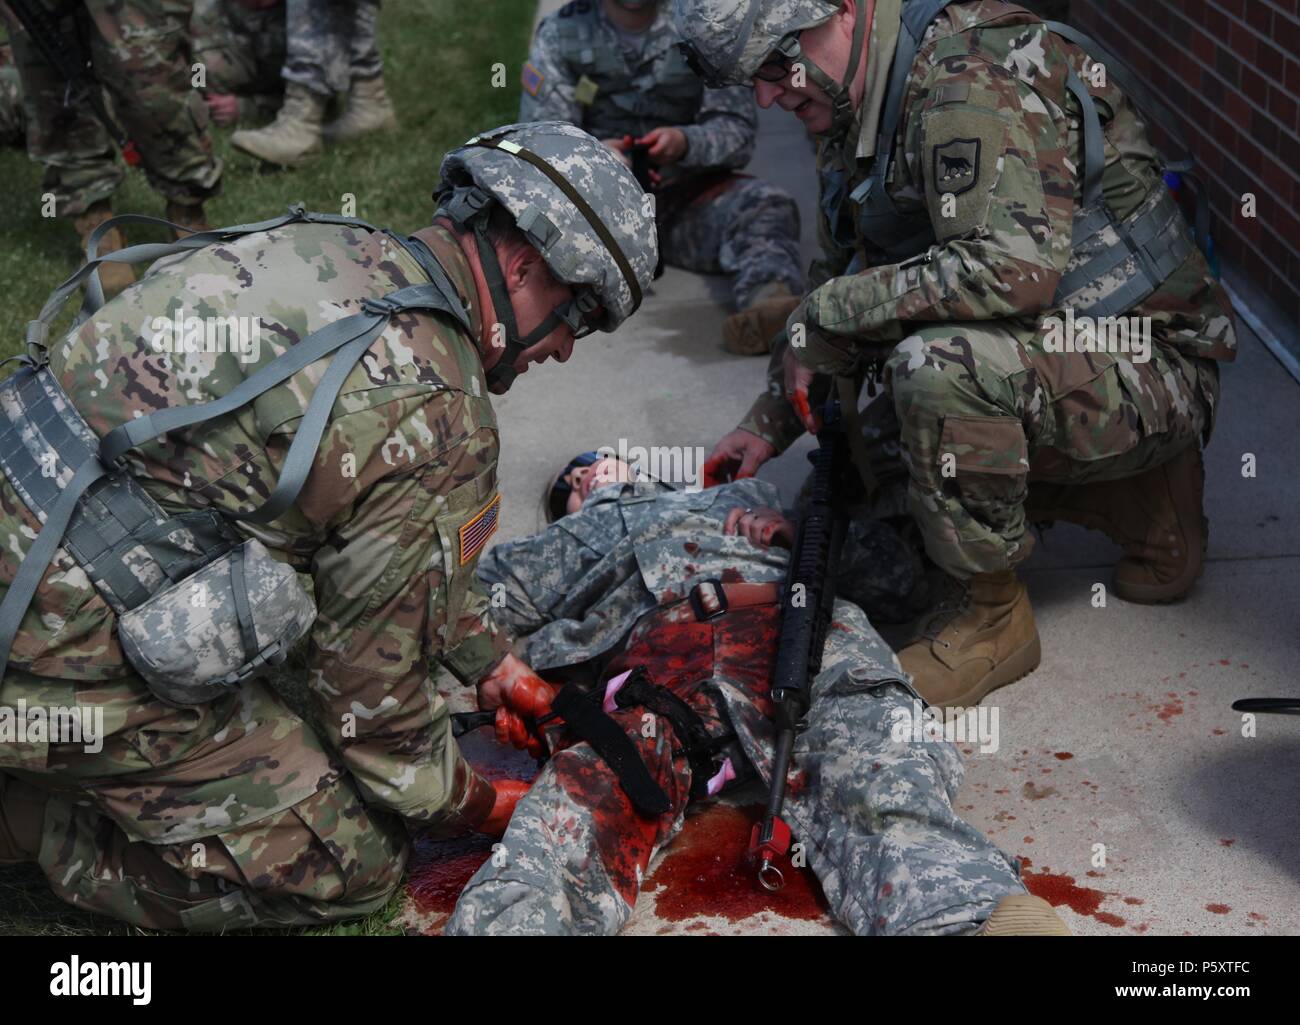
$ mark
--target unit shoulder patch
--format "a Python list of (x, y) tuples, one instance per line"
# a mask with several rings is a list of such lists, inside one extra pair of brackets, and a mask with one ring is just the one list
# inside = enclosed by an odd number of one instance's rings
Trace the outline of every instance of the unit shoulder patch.
[(545, 76), (530, 62), (525, 62), (521, 76), (521, 83), (524, 90), (532, 97), (536, 97)]
[(932, 180), (935, 191), (941, 194), (960, 195), (975, 187), (979, 178), (981, 147), (981, 139), (956, 138), (944, 144), (934, 146)]

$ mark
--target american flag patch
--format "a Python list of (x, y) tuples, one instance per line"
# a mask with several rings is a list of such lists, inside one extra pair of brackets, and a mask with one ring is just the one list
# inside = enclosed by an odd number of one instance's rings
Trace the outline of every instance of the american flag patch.
[(497, 493), (485, 507), (459, 529), (459, 564), (463, 566), (475, 558), (498, 527), (501, 496)]
[(529, 62), (526, 62), (523, 66), (521, 78), (522, 86), (531, 96), (536, 97), (539, 89), (545, 77)]

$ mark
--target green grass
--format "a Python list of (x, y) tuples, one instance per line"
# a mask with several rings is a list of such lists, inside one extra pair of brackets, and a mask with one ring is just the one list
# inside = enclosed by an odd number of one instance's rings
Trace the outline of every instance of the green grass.
[[(321, 160), (296, 172), (270, 170), (229, 146), (229, 130), (215, 129), (214, 142), (226, 168), (222, 193), (208, 204), (209, 221), (215, 226), (235, 224), (281, 214), (289, 203), (303, 201), (309, 209), (339, 213), (345, 193), (356, 197), (356, 215), (379, 226), (410, 232), (428, 224), (432, 211), (431, 194), (442, 154), (478, 131), (516, 120), (518, 112), (518, 70), (525, 58), (536, 0), (475, 0), (471, 4), (440, 0), (404, 0), (383, 6), (380, 17), (380, 43), (386, 66), (386, 80), (401, 122), (399, 131), (328, 150)], [(0, 151), (0, 178), (6, 194), (0, 210), (0, 356), (18, 353), (26, 323), (37, 313), (51, 290), (80, 265), (76, 236), (69, 219), (40, 217), (41, 167), (16, 148)], [(165, 200), (149, 188), (142, 171), (132, 170), (114, 199), (114, 212), (163, 215)], [(162, 240), (163, 234), (132, 228), (128, 241)], [(492, 66), (498, 62), (506, 66), (504, 88), (492, 88)]]
[[(433, 208), (430, 198), (442, 154), (476, 132), (517, 119), (518, 70), (526, 54), (536, 0), (476, 0), (468, 4), (445, 0), (404, 0), (384, 5), (380, 18), (380, 36), (388, 87), (399, 115), (399, 131), (328, 151), (319, 162), (298, 171), (269, 171), (229, 147), (229, 130), (216, 130), (215, 141), (226, 168), (223, 192), (207, 206), (213, 225), (235, 224), (277, 215), (291, 202), (302, 201), (311, 209), (338, 213), (345, 193), (356, 196), (356, 215), (374, 224), (410, 232), (429, 223)], [(0, 207), (0, 356), (19, 352), (25, 324), (37, 313), (51, 290), (79, 266), (75, 233), (67, 220), (40, 217), (40, 167), (18, 150), (0, 151), (0, 181), (5, 182), (6, 200)], [(55, 898), (34, 866), (0, 867), (0, 934), (33, 935), (142, 934), (146, 931), (76, 910)], [(149, 188), (141, 172), (131, 171), (114, 201), (115, 211), (163, 215), (164, 199)], [(300, 931), (309, 934), (373, 934), (398, 931), (390, 924), (402, 904), (400, 893), (384, 909), (346, 925)], [(492, 88), (492, 66), (505, 64), (505, 88)], [(132, 230), (130, 242), (162, 237)]]

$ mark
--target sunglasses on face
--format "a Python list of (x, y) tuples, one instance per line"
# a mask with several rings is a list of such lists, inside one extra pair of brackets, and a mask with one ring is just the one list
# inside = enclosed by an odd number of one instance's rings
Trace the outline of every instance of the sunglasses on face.
[(765, 61), (754, 73), (754, 77), (763, 81), (774, 83), (784, 80), (791, 72), (795, 63), (802, 55), (800, 40), (801, 30), (784, 36)]

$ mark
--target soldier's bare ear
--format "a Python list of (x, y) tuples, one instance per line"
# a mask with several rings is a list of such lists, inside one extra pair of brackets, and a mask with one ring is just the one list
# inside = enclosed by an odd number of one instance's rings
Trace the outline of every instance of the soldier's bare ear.
[(546, 268), (545, 262), (535, 248), (521, 239), (507, 243), (508, 249), (502, 256), (503, 271), (508, 292), (512, 294), (521, 289), (539, 283), (545, 283), (546, 275), (542, 273)]

